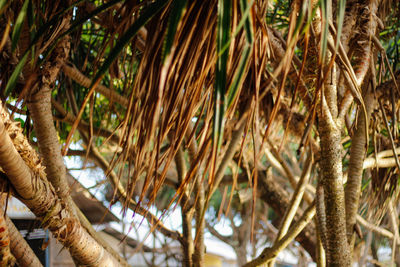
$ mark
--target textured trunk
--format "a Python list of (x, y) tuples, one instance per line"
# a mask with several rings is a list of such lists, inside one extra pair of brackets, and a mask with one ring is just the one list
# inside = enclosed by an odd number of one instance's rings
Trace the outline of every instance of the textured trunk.
[[(203, 211), (205, 203), (205, 194), (204, 185), (201, 176), (203, 166), (200, 166), (200, 170), (198, 168), (195, 176), (194, 192), (195, 200), (195, 207), (194, 207), (196, 226), (196, 234), (192, 257), (193, 262), (193, 266), (204, 266), (204, 259), (205, 249), (204, 240), (205, 218), (201, 216)], [(190, 142), (188, 151), (191, 164), (193, 164), (195, 160), (195, 156), (198, 151), (198, 149), (196, 141)], [(186, 134), (185, 134), (188, 141), (190, 138), (190, 134), (193, 130), (193, 125), (189, 124)]]
[[(323, 110), (319, 115), (319, 127), (321, 154), (319, 165), (321, 170), (321, 183), (323, 187), (325, 204), (326, 226), (326, 242), (328, 258), (329, 259), (328, 266), (350, 266), (350, 258), (346, 234), (346, 220), (344, 194), (342, 175), (342, 151), (340, 130), (336, 127), (336, 123), (331, 120)], [(320, 109), (327, 109), (326, 103), (322, 103), (323, 107)]]
[(356, 217), (358, 209), (361, 192), (362, 177), (363, 171), (363, 164), (366, 153), (366, 146), (367, 142), (366, 137), (366, 124), (365, 117), (369, 118), (373, 106), (374, 98), (373, 93), (367, 93), (367, 94), (364, 100), (367, 111), (367, 116), (365, 116), (364, 111), (360, 110), (357, 122), (357, 127), (352, 139), (352, 143), (350, 153), (350, 157), (348, 170), (348, 178), (345, 191), (346, 211), (346, 224), (348, 241), (351, 247), (354, 241), (354, 226), (356, 222)]
[(38, 142), (39, 150), (43, 163), (46, 168), (46, 173), (49, 180), (51, 182), (57, 193), (64, 200), (70, 199), (69, 192), (69, 187), (66, 180), (66, 169), (61, 152), (60, 145), (58, 139), (58, 135), (54, 125), (51, 108), (51, 90), (48, 86), (44, 87), (37, 93), (34, 96), (28, 104), (29, 111), (34, 122), (34, 127)]
[(250, 241), (252, 226), (251, 222), (252, 218), (251, 214), (252, 212), (250, 201), (247, 203), (243, 203), (242, 206), (241, 216), (242, 220), (241, 225), (237, 227), (234, 226), (233, 220), (231, 220), (233, 227), (233, 231), (234, 231), (233, 235), (234, 241), (231, 245), (234, 249), (237, 256), (237, 262), (238, 266), (242, 266), (247, 263), (247, 247)]
[(27, 243), (25, 239), (23, 238), (18, 230), (9, 218), (6, 215), (6, 223), (8, 228), (11, 244), (10, 242), (10, 247), (11, 251), (17, 262), (19, 266), (24, 267), (41, 267), (43, 266), (31, 248)]
[(34, 127), (38, 142), (39, 150), (43, 163), (46, 168), (46, 173), (49, 180), (52, 184), (59, 196), (70, 204), (72, 201), (69, 195), (69, 187), (66, 178), (66, 170), (63, 159), (56, 129), (55, 129), (52, 115), (51, 96), (52, 87), (58, 75), (59, 70), (64, 63), (68, 56), (69, 50), (69, 41), (66, 39), (60, 42), (51, 57), (42, 70), (41, 80), (39, 82), (39, 90), (32, 95), (30, 100), (28, 103), (28, 108), (34, 123)]
[[(326, 231), (323, 227), (319, 227), (319, 231), (324, 244), (326, 248), (326, 253), (328, 266), (350, 266), (350, 257), (346, 234), (346, 224), (345, 201), (344, 196), (342, 160), (341, 129), (337, 119), (338, 113), (336, 65), (329, 66), (333, 56), (331, 52), (327, 51), (327, 54), (319, 54), (319, 75), (316, 86), (316, 90), (320, 92), (320, 102), (317, 107), (318, 111), (318, 129), (320, 140), (320, 175), (318, 178), (318, 183), (323, 193), (323, 198), (320, 202), (324, 204), (324, 209), (317, 209), (317, 212), (324, 210), (324, 214), (318, 214), (317, 217), (326, 219)], [(327, 42), (334, 43), (334, 38), (329, 32), (325, 33), (323, 32), (325, 20), (332, 20), (332, 2), (327, 0), (327, 17), (323, 19), (317, 10), (317, 19), (312, 22), (315, 27), (316, 36), (320, 38), (323, 34), (327, 34)], [(318, 49), (322, 49), (322, 44), (318, 42)], [(324, 84), (317, 84), (322, 81)]]
[(28, 104), (29, 111), (34, 122), (34, 127), (38, 141), (39, 151), (44, 164), (46, 173), (49, 180), (55, 189), (59, 197), (67, 204), (66, 207), (71, 212), (80, 220), (82, 224), (97, 242), (101, 244), (124, 265), (127, 265), (122, 258), (109, 247), (97, 234), (91, 225), (76, 206), (69, 194), (69, 188), (66, 177), (66, 169), (63, 158), (61, 154), (61, 150), (57, 132), (54, 125), (52, 112), (51, 93), (53, 84), (54, 84), (60, 70), (68, 57), (70, 41), (66, 38), (58, 44), (50, 59), (45, 65), (41, 71), (41, 78), (39, 84), (39, 90), (32, 95)]
[[(183, 253), (183, 266), (186, 267), (190, 267), (193, 265), (192, 256), (194, 254), (194, 250), (192, 234), (192, 223), (191, 225), (192, 216), (193, 215), (189, 214), (189, 211), (184, 209), (184, 206), (182, 206), (182, 234), (184, 241), (183, 240), (184, 244), (182, 247)], [(182, 201), (183, 205), (184, 201)]]
[[(17, 151), (13, 144), (2, 120), (0, 123), (0, 142), (2, 145), (0, 148), (0, 165), (8, 177), (11, 183), (22, 200), (42, 222), (44, 227), (49, 228), (57, 239), (68, 249), (75, 260), (81, 264), (91, 266), (119, 266), (119, 263), (101, 246), (92, 238), (70, 212), (65, 207), (65, 203), (59, 198), (51, 184), (48, 183), (46, 177), (43, 172), (39, 170), (35, 170), (33, 165), (28, 167)], [(20, 151), (21, 154), (35, 154), (33, 149), (27, 146), (24, 151)], [(23, 139), (26, 145), (26, 139)], [(22, 131), (18, 134), (22, 135)]]
[[(0, 266), (13, 266), (15, 262), (15, 259), (11, 253), (10, 248), (10, 238), (8, 225), (6, 221), (6, 216), (7, 215), (4, 214), (0, 215)], [(4, 208), (2, 208), (0, 212), (5, 214)]]

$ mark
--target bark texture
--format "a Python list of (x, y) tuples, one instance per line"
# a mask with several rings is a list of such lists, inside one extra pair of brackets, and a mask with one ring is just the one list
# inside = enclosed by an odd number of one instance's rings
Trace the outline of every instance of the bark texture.
[(366, 137), (366, 124), (365, 117), (369, 118), (372, 108), (374, 100), (374, 97), (372, 93), (368, 93), (364, 100), (367, 111), (367, 116), (365, 116), (364, 111), (360, 110), (357, 122), (357, 127), (353, 136), (352, 141), (348, 171), (348, 178), (345, 191), (346, 211), (346, 219), (347, 237), (350, 244), (351, 245), (354, 234), (354, 226), (356, 222), (356, 215), (358, 210), (360, 195), (361, 197), (361, 189), (363, 169), (363, 164), (366, 153), (366, 146), (367, 142)]
[(71, 201), (69, 195), (69, 187), (66, 178), (66, 170), (63, 159), (56, 129), (55, 129), (52, 115), (51, 94), (52, 87), (60, 69), (64, 63), (68, 56), (69, 50), (69, 41), (65, 39), (61, 41), (52, 55), (51, 59), (45, 65), (42, 71), (42, 79), (41, 79), (38, 92), (34, 92), (28, 104), (28, 108), (34, 123), (34, 127), (38, 141), (39, 150), (43, 163), (46, 168), (47, 177), (54, 187), (58, 195), (63, 199)]
[(5, 221), (8, 228), (9, 235), (10, 239), (10, 247), (11, 251), (17, 262), (19, 266), (24, 267), (41, 267), (43, 266), (31, 248), (27, 243), (25, 239), (23, 238), (18, 230), (9, 218), (5, 215)]
[[(119, 266), (119, 263), (101, 246), (91, 237), (81, 225), (79, 221), (66, 209), (64, 201), (58, 197), (53, 187), (48, 181), (44, 173), (36, 170), (31, 170), (20, 156), (13, 144), (2, 120), (0, 123), (0, 142), (2, 145), (0, 148), (0, 165), (8, 177), (11, 183), (23, 201), (42, 222), (44, 227), (49, 229), (53, 234), (70, 252), (73, 258), (81, 264), (89, 266)], [(24, 150), (29, 151), (23, 154), (34, 154), (32, 147), (27, 146)]]
[[(6, 215), (4, 214), (0, 216), (0, 266), (13, 266), (15, 262), (15, 259), (11, 253), (10, 248), (10, 238), (8, 226), (6, 222)], [(0, 212), (5, 213), (5, 212), (3, 208)]]
[(328, 122), (326, 116), (320, 116), (319, 125), (321, 156), (319, 164), (320, 165), (321, 173), (322, 184), (324, 192), (326, 222), (326, 232), (327, 252), (329, 261), (327, 266), (350, 266), (350, 258), (346, 232), (346, 220), (344, 192), (342, 177), (342, 151), (340, 130), (334, 125)]

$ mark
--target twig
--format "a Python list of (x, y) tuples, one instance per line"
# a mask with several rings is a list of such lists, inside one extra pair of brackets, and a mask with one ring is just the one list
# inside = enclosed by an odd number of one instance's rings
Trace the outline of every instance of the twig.
[(206, 226), (208, 230), (209, 230), (211, 234), (219, 239), (223, 242), (232, 246), (232, 236), (226, 236), (221, 234), (212, 226), (207, 222), (206, 221)]
[[(379, 98), (378, 101), (384, 120), (385, 124), (390, 140), (390, 141), (392, 148), (393, 154), (396, 154), (396, 149), (395, 147), (393, 138), (392, 133), (390, 130), (390, 129), (386, 115), (386, 114), (381, 101)], [(400, 171), (400, 163), (398, 158), (396, 157), (394, 157), (395, 161), (399, 171)]]
[(311, 150), (308, 156), (299, 181), (298, 182), (295, 190), (292, 197), (289, 207), (285, 213), (281, 227), (280, 227), (276, 242), (280, 240), (287, 232), (292, 221), (296, 213), (302, 199), (305, 189), (306, 185), (308, 182), (310, 175), (312, 163), (312, 154)]
[[(69, 77), (76, 82), (82, 86), (89, 88), (91, 87), (92, 83), (91, 79), (88, 78), (83, 74), (74, 66), (69, 66), (65, 63), (62, 67), (63, 72)], [(120, 104), (125, 107), (127, 107), (129, 102), (128, 99), (120, 95), (113, 90), (110, 89), (100, 84), (96, 86), (96, 91), (107, 97), (110, 101), (114, 101)]]
[[(364, 219), (362, 216), (358, 215), (357, 216), (356, 218), (358, 223), (367, 229), (374, 232), (375, 233), (381, 235), (390, 239), (393, 239), (394, 237), (393, 233), (386, 229), (373, 224)], [(398, 239), (398, 244), (400, 244), (399, 240)]]
[(268, 247), (264, 249), (262, 253), (255, 259), (251, 261), (244, 265), (244, 267), (254, 267), (267, 262), (272, 258), (276, 257), (278, 254), (280, 252), (287, 247), (300, 232), (304, 229), (307, 224), (311, 221), (315, 214), (315, 203), (312, 203), (306, 210), (302, 216), (290, 229), (287, 234), (272, 247)]
[[(276, 238), (275, 243), (279, 242), (287, 232), (296, 214), (301, 201), (303, 197), (304, 192), (310, 176), (313, 155), (311, 149), (308, 156), (300, 178), (297, 184), (295, 191), (294, 191), (288, 208), (284, 215), (283, 220)], [(273, 262), (276, 260), (272, 259), (270, 266), (274, 266)]]

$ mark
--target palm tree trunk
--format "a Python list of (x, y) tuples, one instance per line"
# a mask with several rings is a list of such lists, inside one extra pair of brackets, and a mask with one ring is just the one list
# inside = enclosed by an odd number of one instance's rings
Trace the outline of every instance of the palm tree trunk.
[(10, 250), (10, 237), (9, 232), (8, 225), (6, 222), (6, 217), (4, 208), (2, 207), (1, 211), (0, 212), (3, 213), (0, 217), (0, 266), (13, 266), (15, 262), (15, 259)]
[(19, 266), (24, 267), (41, 267), (43, 266), (31, 248), (27, 243), (25, 239), (23, 238), (18, 230), (9, 218), (5, 215), (5, 221), (8, 229), (10, 240), (10, 247), (11, 251), (17, 262)]
[(58, 139), (58, 135), (54, 125), (51, 107), (51, 93), (53, 85), (60, 69), (64, 63), (68, 56), (69, 50), (69, 41), (65, 39), (59, 43), (52, 55), (52, 57), (44, 67), (42, 71), (43, 74), (39, 86), (39, 90), (32, 95), (30, 100), (28, 103), (28, 108), (34, 123), (34, 127), (38, 141), (39, 150), (43, 163), (46, 168), (46, 173), (49, 180), (52, 184), (60, 198), (64, 200), (68, 203), (70, 209), (73, 207), (71, 198), (69, 195), (69, 187), (66, 178), (66, 169), (61, 152), (60, 145)]
[(348, 171), (349, 169), (347, 183), (345, 191), (346, 209), (346, 219), (347, 237), (350, 245), (352, 248), (354, 241), (354, 226), (356, 222), (356, 215), (358, 210), (360, 195), (361, 197), (361, 189), (363, 169), (363, 164), (366, 153), (366, 146), (367, 142), (365, 133), (366, 129), (366, 123), (365, 118), (369, 118), (373, 107), (374, 97), (372, 92), (368, 92), (364, 100), (367, 111), (367, 116), (365, 116), (364, 112), (361, 110), (358, 116), (356, 130), (352, 138), (352, 143), (350, 153), (350, 157)]
[(346, 232), (346, 217), (345, 208), (344, 191), (342, 177), (342, 158), (341, 135), (340, 130), (330, 116), (327, 103), (323, 99), (321, 110), (319, 116), (319, 127), (321, 154), (319, 165), (321, 170), (321, 183), (323, 187), (325, 204), (327, 253), (329, 261), (327, 266), (350, 266), (350, 260)]
[[(0, 123), (0, 142), (2, 145), (0, 148), (0, 165), (8, 177), (21, 199), (42, 222), (44, 227), (49, 229), (53, 234), (70, 252), (72, 257), (81, 264), (89, 266), (119, 266), (120, 264), (100, 245), (90, 236), (80, 223), (68, 209), (65, 209), (65, 202), (58, 197), (53, 187), (47, 180), (46, 176), (42, 173), (37, 171), (33, 171), (28, 167), (15, 148), (7, 132), (3, 120)], [(26, 150), (34, 151), (30, 147)]]

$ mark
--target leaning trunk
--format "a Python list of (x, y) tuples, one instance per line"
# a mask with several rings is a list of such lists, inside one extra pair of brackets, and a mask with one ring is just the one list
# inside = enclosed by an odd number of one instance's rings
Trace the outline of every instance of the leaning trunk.
[[(100, 245), (90, 236), (68, 209), (65, 209), (65, 204), (63, 200), (59, 198), (51, 184), (47, 180), (46, 175), (39, 169), (33, 170), (34, 166), (28, 167), (15, 148), (5, 127), (2, 116), (0, 124), (0, 142), (2, 145), (0, 148), (0, 165), (14, 187), (20, 198), (42, 222), (43, 226), (49, 229), (58, 240), (67, 248), (74, 259), (81, 264), (89, 266), (119, 266), (119, 263)], [(34, 154), (32, 147), (26, 147), (24, 152), (19, 146), (20, 153), (25, 154)], [(22, 131), (16, 134), (22, 135)], [(23, 139), (26, 145), (26, 139)]]
[(22, 236), (19, 231), (12, 222), (6, 215), (5, 220), (8, 229), (10, 240), (10, 247), (11, 251), (17, 262), (19, 266), (41, 267), (43, 266), (31, 248), (26, 241)]

